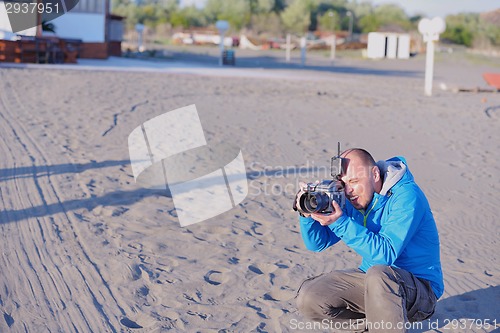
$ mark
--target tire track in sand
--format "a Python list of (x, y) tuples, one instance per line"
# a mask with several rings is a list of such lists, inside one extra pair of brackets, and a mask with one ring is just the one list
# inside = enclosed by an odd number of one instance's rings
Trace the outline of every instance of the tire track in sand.
[[(0, 151), (0, 188), (1, 210), (16, 214), (16, 210), (23, 214), (22, 209), (32, 207), (40, 207), (45, 212), (37, 217), (23, 216), (13, 223), (2, 223), (0, 214), (0, 235), (2, 239), (0, 265), (6, 269), (0, 270), (0, 307), (4, 315), (5, 321), (0, 319), (0, 331), (24, 331), (31, 332), (50, 331), (115, 332), (120, 331), (120, 321), (125, 315), (122, 303), (116, 298), (102, 274), (78, 236), (77, 223), (71, 215), (66, 212), (56, 185), (47, 169), (43, 176), (37, 176), (37, 167), (51, 165), (44, 153), (42, 144), (33, 139), (22, 124), (23, 116), (35, 116), (23, 107), (23, 103), (5, 75), (0, 74), (0, 138), (1, 142)], [(31, 166), (33, 171), (31, 177), (16, 175), (16, 166)], [(5, 215), (6, 220), (17, 220)], [(59, 206), (57, 211), (52, 211), (54, 206)]]

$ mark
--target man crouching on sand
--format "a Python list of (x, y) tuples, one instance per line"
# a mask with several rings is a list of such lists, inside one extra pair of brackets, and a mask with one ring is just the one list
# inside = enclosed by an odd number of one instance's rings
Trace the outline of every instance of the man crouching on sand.
[[(409, 322), (426, 320), (434, 313), (436, 301), (443, 293), (444, 287), (441, 267), (438, 231), (428, 202), (424, 194), (414, 181), (404, 158), (398, 157), (376, 163), (371, 155), (363, 149), (349, 149), (341, 154), (342, 162), (342, 172), (339, 177), (343, 185), (347, 201), (343, 211), (335, 200), (332, 204), (335, 211), (329, 214), (301, 214), (300, 225), (303, 241), (308, 249), (319, 252), (341, 241), (362, 256), (362, 263), (359, 269), (335, 271), (305, 280), (297, 292), (297, 303), (299, 311), (310, 320), (335, 323), (334, 327), (346, 330), (378, 332), (407, 332)], [(302, 189), (297, 195), (295, 205), (302, 194)]]

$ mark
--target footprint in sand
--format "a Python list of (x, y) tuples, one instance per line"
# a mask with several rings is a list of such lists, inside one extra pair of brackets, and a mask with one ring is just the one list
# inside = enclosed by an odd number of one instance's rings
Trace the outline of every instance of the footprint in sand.
[(4, 317), (5, 321), (9, 328), (10, 327), (14, 324), (15, 321), (14, 318), (10, 315), (4, 312)]
[(264, 274), (258, 267), (254, 265), (251, 265), (247, 268), (251, 271), (255, 273), (260, 275), (263, 274)]
[(249, 266), (248, 267), (249, 270), (255, 273), (260, 275), (263, 274), (269, 274), (273, 272), (278, 269), (278, 268), (279, 267), (274, 264), (270, 264), (260, 263), (258, 264), (253, 264)]
[(111, 214), (111, 216), (120, 216), (126, 213), (129, 209), (130, 208), (123, 207), (119, 207), (115, 209), (114, 209)]
[(161, 258), (157, 258), (156, 262), (159, 266), (164, 268), (167, 267), (175, 267), (179, 266), (179, 261), (173, 258), (169, 257), (159, 257)]
[(263, 307), (259, 306), (260, 304), (253, 300), (249, 301), (248, 301), (246, 305), (250, 308), (256, 311), (257, 315), (262, 318), (265, 319), (269, 318), (263, 313), (262, 308)]
[(133, 242), (131, 243), (129, 243), (128, 246), (129, 247), (139, 251), (142, 251), (143, 245), (139, 243)]
[(277, 301), (286, 301), (290, 300), (295, 297), (295, 292), (294, 292), (290, 290), (278, 289), (280, 290), (273, 290), (263, 295), (264, 300)]
[(208, 283), (212, 285), (219, 285), (228, 281), (229, 279), (226, 273), (230, 272), (228, 271), (230, 270), (221, 269), (220, 271), (218, 270), (211, 270), (204, 275), (204, 280)]
[(133, 329), (137, 329), (144, 328), (135, 322), (126, 317), (125, 317), (120, 320), (120, 323), (128, 328)]
[(231, 264), (234, 264), (235, 265), (239, 263), (240, 259), (236, 257), (232, 257), (228, 259), (227, 262)]
[(137, 291), (137, 293), (141, 296), (146, 297), (150, 293), (150, 289), (147, 286), (144, 286), (140, 287)]
[(147, 283), (150, 284), (158, 278), (158, 273), (151, 270), (150, 270), (145, 266), (141, 264), (135, 264), (131, 266), (129, 266), (131, 273), (132, 280), (135, 281), (141, 279)]

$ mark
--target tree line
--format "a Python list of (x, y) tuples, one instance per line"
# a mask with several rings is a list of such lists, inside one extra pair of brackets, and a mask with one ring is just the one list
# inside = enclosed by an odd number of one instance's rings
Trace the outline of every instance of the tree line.
[[(279, 37), (289, 33), (301, 35), (309, 31), (333, 31), (348, 30), (351, 23), (354, 34), (382, 30), (416, 31), (419, 22), (423, 15), (408, 16), (401, 7), (393, 4), (386, 4), (375, 6), (370, 3), (344, 0), (207, 0), (204, 7), (187, 6), (181, 7), (178, 0), (112, 0), (112, 12), (126, 17), (127, 29), (133, 29), (136, 23), (141, 23), (153, 30), (160, 28), (188, 29), (213, 26), (217, 20), (227, 20), (231, 26), (231, 33), (247, 32), (259, 36), (270, 36)], [(498, 22), (499, 8), (496, 19), (489, 20), (483, 15), (475, 13), (465, 13), (446, 17), (447, 28), (442, 38), (451, 42), (471, 47), (478, 45), (500, 47), (500, 26)]]

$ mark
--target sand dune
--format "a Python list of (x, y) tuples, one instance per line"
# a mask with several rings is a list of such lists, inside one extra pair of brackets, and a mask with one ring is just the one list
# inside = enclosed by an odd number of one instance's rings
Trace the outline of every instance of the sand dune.
[[(500, 164), (500, 94), (455, 93), (436, 90), (433, 98), (423, 97), (422, 59), (393, 63), (397, 70), (388, 71), (391, 62), (338, 61), (339, 72), (300, 69), (265, 70), (265, 76), (257, 76), (253, 70), (224, 71), (224, 75), (195, 69), (185, 73), (141, 71), (75, 70), (60, 68), (0, 68), (0, 233), (2, 254), (0, 258), (0, 332), (280, 332), (297, 331), (291, 323), (304, 320), (294, 306), (295, 291), (304, 278), (334, 269), (356, 267), (360, 257), (341, 244), (319, 254), (307, 251), (302, 244), (296, 214), (290, 209), (298, 181), (327, 177), (329, 159), (336, 151), (337, 140), (347, 147), (361, 146), (371, 151), (378, 160), (404, 154), (419, 184), (427, 194), (439, 227), (446, 288), (433, 319), (417, 331), (429, 331), (434, 320), (439, 332), (491, 332), (495, 327), (485, 328), (479, 321), (497, 322), (496, 330), (500, 330), (500, 272), (497, 252), (500, 233), (498, 200)], [(249, 179), (249, 194), (240, 206), (215, 218), (183, 228), (179, 226), (172, 200), (161, 191), (143, 189), (135, 184), (128, 158), (127, 137), (141, 123), (165, 112), (193, 103), (197, 107), (208, 143), (228, 142), (242, 148)], [(437, 79), (455, 85), (467, 85), (466, 76), (479, 83), (484, 66), (450, 63), (443, 60), (435, 66)], [(451, 326), (458, 319), (478, 320), (463, 330)], [(365, 72), (347, 69), (362, 67), (372, 69)]]

